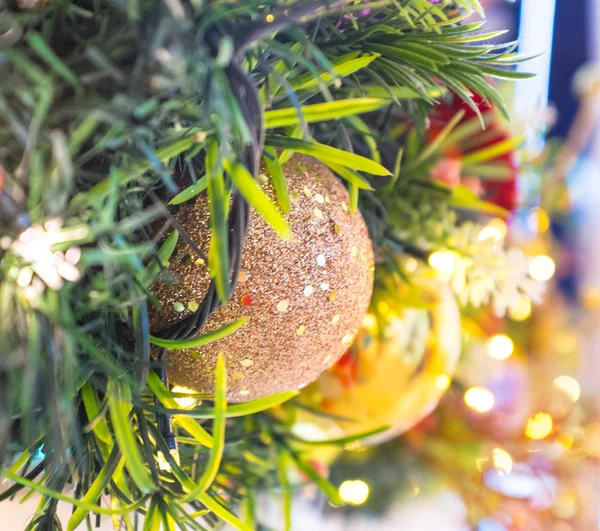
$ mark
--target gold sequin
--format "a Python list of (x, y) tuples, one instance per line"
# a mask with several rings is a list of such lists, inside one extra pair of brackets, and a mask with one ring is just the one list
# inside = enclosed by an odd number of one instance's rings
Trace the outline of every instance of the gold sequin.
[(311, 190), (306, 186), (303, 187), (303, 192), (306, 197), (310, 198), (312, 194)]
[(334, 224), (334, 232), (338, 235), (342, 234), (341, 233), (341, 229), (340, 225), (336, 224)]
[(316, 259), (316, 262), (318, 266), (324, 266), (326, 263), (326, 258), (323, 254), (319, 254)]
[(358, 247), (354, 245), (355, 246), (352, 246), (350, 250), (351, 254), (352, 257), (355, 258), (358, 256)]
[(232, 378), (235, 380), (239, 380), (243, 379), (244, 376), (242, 372), (237, 371), (232, 374)]
[(331, 204), (331, 198), (328, 193), (327, 195), (326, 193), (325, 197), (325, 201), (327, 204)]
[(325, 200), (322, 194), (317, 193), (316, 195), (315, 193), (314, 199), (317, 203), (322, 204), (324, 204)]
[(245, 359), (240, 362), (240, 363), (242, 366), (247, 368), (253, 365), (254, 364), (253, 360), (249, 359)]
[(307, 297), (311, 296), (314, 292), (314, 287), (310, 285), (309, 285), (305, 287), (303, 291), (303, 294)]
[(250, 394), (250, 391), (246, 389), (242, 389), (244, 390), (239, 391), (239, 395), (242, 396), (246, 396)]
[(349, 209), (348, 210), (348, 205), (344, 202), (342, 202), (341, 205), (342, 210), (346, 213), (348, 213)]
[(342, 338), (341, 343), (347, 346), (348, 346), (351, 344), (354, 337), (354, 334), (350, 333), (348, 333)]
[(289, 301), (286, 299), (279, 301), (277, 305), (277, 310), (282, 313), (287, 312), (287, 311), (289, 307)]
[(332, 290), (328, 297), (330, 302), (334, 302), (336, 300), (337, 296), (337, 292), (334, 290)]
[(260, 185), (266, 185), (269, 181), (268, 176), (263, 173), (259, 173), (257, 180)]
[(300, 200), (300, 194), (299, 194), (295, 191), (291, 191), (289, 194), (290, 200), (292, 203), (296, 203), (297, 202)]
[(335, 314), (332, 318), (331, 322), (334, 326), (335, 325), (340, 321), (341, 316), (339, 314)]
[(199, 304), (195, 301), (190, 301), (188, 304), (188, 308), (190, 311), (195, 312), (198, 310), (199, 306)]
[(238, 277), (238, 281), (239, 283), (243, 283), (247, 281), (248, 277), (247, 273), (243, 270), (239, 272)]
[(313, 211), (314, 216), (319, 219), (323, 220), (324, 219), (324, 215), (322, 211), (319, 208), (315, 207)]
[(296, 333), (296, 335), (301, 336), (305, 333), (306, 329), (306, 327), (305, 325), (301, 325), (301, 326), (297, 328)]
[(205, 260), (202, 258), (198, 258), (195, 262), (195, 264), (201, 266), (205, 265)]
[(320, 288), (322, 291), (326, 291), (329, 290), (329, 284), (325, 282), (323, 283), (321, 283)]

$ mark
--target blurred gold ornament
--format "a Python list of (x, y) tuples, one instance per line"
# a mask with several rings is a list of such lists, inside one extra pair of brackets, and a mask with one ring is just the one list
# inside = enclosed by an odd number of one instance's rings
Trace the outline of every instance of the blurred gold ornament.
[[(414, 284), (428, 302), (426, 307), (404, 307), (395, 300), (377, 304), (377, 320), (368, 318), (348, 353), (315, 383), (302, 392), (300, 399), (304, 404), (322, 411), (325, 415), (320, 417), (298, 410), (299, 421), (309, 419), (325, 428), (331, 438), (354, 435), (387, 426), (387, 430), (364, 441), (369, 444), (385, 441), (410, 429), (432, 411), (449, 385), (461, 348), (461, 333), (460, 316), (456, 300), (448, 287), (433, 278), (413, 278)], [(402, 302), (402, 294), (397, 294), (398, 300)], [(326, 418), (327, 414), (338, 418)]]
[[(201, 392), (213, 392), (213, 372), (219, 353), (224, 353), (229, 373), (228, 394), (229, 401), (242, 401), (300, 388), (313, 381), (345, 352), (359, 329), (371, 298), (373, 279), (373, 252), (367, 229), (360, 213), (350, 214), (347, 207), (349, 196), (343, 184), (323, 165), (311, 157), (296, 155), (283, 167), (292, 202), (288, 221), (294, 237), (290, 240), (280, 239), (257, 213), (252, 213), (237, 285), (227, 306), (215, 311), (202, 329), (202, 333), (211, 332), (244, 316), (250, 320), (232, 335), (196, 349), (167, 352), (167, 368), (170, 380), (175, 384)], [(208, 265), (202, 260), (190, 259), (195, 253), (181, 238), (168, 271), (177, 281), (170, 285), (165, 277), (150, 288), (163, 307), (150, 309), (151, 330), (157, 331), (179, 322), (190, 315), (206, 294), (210, 279)], [(206, 194), (184, 204), (174, 215), (199, 248), (208, 254), (210, 235)], [(275, 191), (263, 180), (265, 191), (273, 200)]]

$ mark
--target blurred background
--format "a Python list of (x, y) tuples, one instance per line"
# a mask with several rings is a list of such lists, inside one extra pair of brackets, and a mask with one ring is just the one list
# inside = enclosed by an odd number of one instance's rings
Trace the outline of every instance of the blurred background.
[[(534, 259), (529, 274), (548, 285), (543, 304), (534, 306), (525, 296), (519, 308), (502, 321), (485, 311), (463, 317), (463, 352), (453, 381), (436, 410), (404, 435), (381, 446), (351, 451), (330, 464), (330, 479), (351, 507), (342, 509), (310, 501), (299, 501), (293, 510), (297, 529), (439, 531), (591, 531), (600, 529), (600, 182), (600, 35), (600, 0), (485, 0), (488, 30), (510, 30), (501, 38), (519, 41), (518, 52), (536, 57), (518, 68), (538, 74), (534, 79), (499, 86), (511, 109), (513, 135), (524, 135), (524, 147), (520, 150), (519, 205), (510, 219), (491, 222), (489, 231), (498, 231)], [(316, 460), (329, 465), (329, 455), (315, 456)], [(274, 505), (274, 527), (279, 513)]]

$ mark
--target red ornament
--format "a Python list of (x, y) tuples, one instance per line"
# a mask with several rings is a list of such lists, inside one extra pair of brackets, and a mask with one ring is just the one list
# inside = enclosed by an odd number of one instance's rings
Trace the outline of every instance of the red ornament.
[(243, 295), (240, 300), (241, 304), (244, 306), (248, 307), (252, 306), (253, 300), (252, 302), (252, 298), (248, 295)]

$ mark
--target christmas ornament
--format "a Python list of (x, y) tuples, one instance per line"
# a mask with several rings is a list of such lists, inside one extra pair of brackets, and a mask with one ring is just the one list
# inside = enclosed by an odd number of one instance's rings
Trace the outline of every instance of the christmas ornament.
[[(388, 307), (379, 302), (376, 315), (368, 314), (354, 344), (335, 366), (301, 394), (304, 403), (320, 410), (323, 414), (315, 423), (328, 426), (326, 431), (334, 437), (354, 435), (389, 425), (389, 430), (368, 439), (367, 443), (378, 443), (397, 436), (413, 426), (433, 410), (448, 385), (460, 353), (461, 341), (460, 315), (456, 301), (449, 287), (428, 279), (415, 279), (427, 307)], [(306, 421), (302, 412), (298, 421)]]
[[(342, 183), (323, 165), (311, 157), (296, 154), (283, 168), (292, 203), (288, 219), (293, 235), (290, 240), (280, 239), (257, 213), (252, 213), (237, 286), (227, 306), (219, 309), (210, 317), (202, 331), (206, 333), (219, 328), (241, 317), (248, 317), (248, 322), (232, 335), (195, 350), (167, 352), (168, 373), (172, 383), (204, 392), (212, 392), (214, 367), (219, 353), (225, 354), (229, 374), (228, 391), (230, 401), (241, 401), (300, 388), (313, 381), (345, 352), (357, 333), (371, 297), (373, 280), (373, 251), (366, 226), (360, 213), (350, 214), (348, 193)], [(151, 329), (160, 330), (189, 316), (203, 299), (209, 284), (208, 264), (196, 256), (187, 244), (180, 243), (168, 271), (175, 281), (162, 278), (151, 288), (163, 307), (150, 310)], [(175, 215), (197, 246), (208, 253), (210, 235), (206, 196), (202, 195), (193, 203), (184, 205)], [(275, 193), (264, 174), (257, 179), (272, 199)]]

